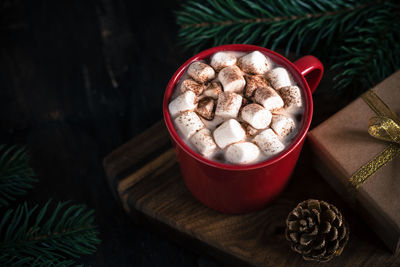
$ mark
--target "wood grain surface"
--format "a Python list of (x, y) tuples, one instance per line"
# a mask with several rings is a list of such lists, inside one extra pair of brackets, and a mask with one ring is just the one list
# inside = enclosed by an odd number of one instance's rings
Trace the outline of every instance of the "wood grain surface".
[(307, 144), (304, 149), (290, 182), (283, 194), (260, 211), (242, 215), (230, 215), (219, 213), (204, 206), (192, 196), (185, 186), (166, 130), (161, 120), (148, 130), (113, 152), (103, 162), (112, 189), (127, 213), (131, 215), (135, 221), (140, 222), (197, 252), (209, 254), (225, 265), (274, 266), (315, 266), (316, 262), (308, 262), (292, 251), (284, 237), (285, 221), (287, 215), (300, 201), (310, 198), (323, 199), (335, 205), (342, 211), (350, 224), (350, 240), (342, 255), (325, 264), (327, 266), (400, 266), (400, 257), (392, 255), (375, 235), (332, 189), (326, 183), (311, 166), (313, 156)]

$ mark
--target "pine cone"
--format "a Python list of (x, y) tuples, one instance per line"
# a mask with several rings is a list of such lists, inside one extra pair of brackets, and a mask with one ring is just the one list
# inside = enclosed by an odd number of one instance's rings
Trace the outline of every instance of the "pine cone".
[(291, 244), (291, 248), (302, 255), (305, 260), (329, 261), (335, 256), (340, 255), (348, 241), (349, 235), (349, 228), (342, 215), (335, 206), (323, 201), (311, 199), (301, 202), (288, 216), (286, 222), (287, 227), (285, 233), (286, 238)]

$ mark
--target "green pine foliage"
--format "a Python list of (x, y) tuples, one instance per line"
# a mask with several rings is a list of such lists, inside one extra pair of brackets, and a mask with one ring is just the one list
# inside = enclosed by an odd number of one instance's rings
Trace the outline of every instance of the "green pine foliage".
[(0, 145), (0, 211), (2, 215), (0, 219), (0, 266), (77, 266), (75, 260), (81, 256), (93, 253), (100, 241), (97, 237), (98, 231), (94, 224), (93, 210), (88, 210), (82, 205), (72, 205), (68, 202), (59, 202), (53, 209), (50, 200), (41, 208), (37, 205), (30, 208), (26, 202), (18, 206), (15, 210), (10, 208), (2, 210), (19, 196), (25, 194), (27, 190), (33, 188), (33, 184), (37, 181), (33, 170), (29, 164), (30, 156), (24, 147)]
[(70, 266), (75, 264), (74, 259), (78, 258), (82, 255), (87, 255), (92, 253), (96, 250), (96, 246), (101, 241), (97, 238), (98, 232), (93, 223), (94, 219), (93, 215), (93, 211), (88, 211), (84, 205), (71, 205), (67, 202), (61, 202), (53, 209), (49, 208), (51, 201), (48, 201), (40, 210), (36, 204), (33, 208), (29, 208), (26, 202), (18, 206), (15, 210), (9, 209), (0, 221), (0, 266)]
[(15, 200), (16, 196), (20, 196), (25, 194), (27, 190), (33, 188), (33, 184), (37, 181), (33, 169), (30, 167), (29, 162), (30, 158), (29, 155), (24, 147), (0, 145), (0, 208), (9, 205), (9, 202)]
[[(333, 88), (340, 90), (353, 86), (357, 93), (365, 90), (386, 77), (400, 67), (398, 53), (400, 32), (398, 25), (400, 5), (396, 0), (381, 1), (365, 0), (318, 0), (314, 1), (294, 0), (283, 1), (277, 0), (193, 0), (182, 4), (181, 9), (176, 12), (178, 25), (180, 25), (179, 36), (181, 45), (196, 52), (207, 47), (231, 43), (255, 44), (274, 50), (278, 48), (285, 50), (287, 55), (291, 50), (299, 54), (312, 53), (320, 57), (325, 65), (333, 65), (340, 71)], [(375, 71), (366, 78), (365, 71)]]
[(367, 20), (364, 26), (358, 26), (353, 29), (359, 34), (351, 38), (346, 39), (340, 49), (339, 56), (336, 57), (337, 63), (332, 66), (332, 68), (342, 70), (334, 79), (335, 84), (335, 88), (346, 88), (351, 86), (354, 80), (363, 88), (367, 89), (374, 85), (388, 76), (395, 71), (400, 68), (400, 14), (392, 12), (388, 9), (375, 10), (374, 18)]

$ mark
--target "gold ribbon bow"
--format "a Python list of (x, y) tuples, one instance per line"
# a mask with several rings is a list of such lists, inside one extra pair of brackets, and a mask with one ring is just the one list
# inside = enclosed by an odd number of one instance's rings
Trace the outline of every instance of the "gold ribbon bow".
[(370, 119), (368, 132), (372, 136), (380, 140), (392, 142), (400, 144), (400, 125), (392, 119), (384, 116), (379, 116), (377, 117), (373, 117)]
[(361, 96), (362, 98), (378, 116), (370, 119), (368, 131), (370, 135), (378, 139), (390, 142), (392, 143), (388, 146), (380, 153), (376, 157), (360, 168), (352, 175), (349, 181), (353, 189), (356, 189), (360, 186), (371, 176), (382, 167), (386, 165), (387, 163), (400, 154), (400, 120), (396, 114), (371, 90), (369, 90)]

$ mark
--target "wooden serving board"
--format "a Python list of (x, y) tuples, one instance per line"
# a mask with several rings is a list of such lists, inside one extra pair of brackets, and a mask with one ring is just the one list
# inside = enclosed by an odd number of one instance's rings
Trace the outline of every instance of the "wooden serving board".
[(309, 198), (323, 199), (337, 206), (344, 214), (350, 224), (350, 240), (342, 255), (325, 264), (333, 266), (363, 266), (367, 265), (390, 266), (400, 266), (400, 257), (392, 255), (375, 235), (324, 181), (312, 167), (311, 163), (312, 155), (306, 144), (290, 182), (283, 194), (260, 211), (242, 215), (222, 214), (206, 207), (194, 198), (185, 186), (167, 133), (162, 120), (149, 129), (114, 151), (104, 159), (104, 166), (111, 189), (125, 210), (135, 221), (148, 226), (198, 253), (206, 253), (223, 264), (241, 266), (300, 266), (315, 266), (315, 262), (304, 261), (301, 256), (292, 251), (284, 237), (285, 221), (287, 215), (299, 202)]

